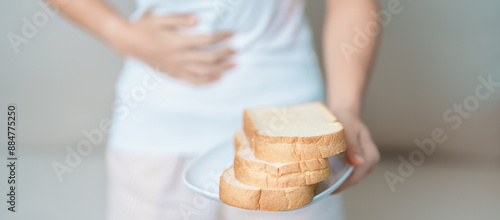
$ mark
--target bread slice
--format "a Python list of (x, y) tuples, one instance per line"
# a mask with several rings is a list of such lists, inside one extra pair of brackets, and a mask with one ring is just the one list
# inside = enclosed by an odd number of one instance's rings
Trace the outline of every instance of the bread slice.
[(321, 101), (285, 107), (264, 107), (248, 109), (244, 111), (244, 116), (243, 129), (248, 138), (252, 148), (256, 157), (262, 160), (272, 162), (284, 163), (324, 158), (343, 152), (346, 148), (343, 125), (337, 121), (337, 119), (327, 108)]
[(265, 188), (286, 188), (314, 184), (326, 179), (329, 177), (329, 163), (328, 158), (313, 159), (302, 161), (287, 163), (275, 163), (263, 161), (255, 157), (247, 139), (242, 129), (235, 132), (234, 143), (235, 148), (234, 169), (236, 179), (245, 184)]
[(251, 210), (280, 211), (298, 208), (308, 204), (313, 200), (316, 184), (297, 187), (278, 189), (269, 189), (256, 187), (247, 185), (240, 182), (235, 178), (233, 167), (230, 168), (224, 171), (220, 179), (219, 190), (219, 196), (222, 202), (235, 207)]

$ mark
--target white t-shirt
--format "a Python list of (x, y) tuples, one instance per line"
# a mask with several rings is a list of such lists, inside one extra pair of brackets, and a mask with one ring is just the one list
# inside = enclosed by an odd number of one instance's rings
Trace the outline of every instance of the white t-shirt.
[(304, 0), (210, 0), (138, 0), (136, 12), (131, 16), (134, 20), (147, 10), (160, 14), (179, 13), (195, 13), (199, 19), (199, 25), (187, 32), (211, 32), (227, 30), (234, 31), (236, 35), (228, 42), (237, 52), (235, 59), (237, 67), (225, 73), (221, 80), (212, 84), (199, 87), (186, 84), (161, 73), (155, 73), (153, 69), (137, 60), (127, 59), (116, 87), (117, 106), (114, 112), (113, 124), (108, 146), (115, 150), (149, 154), (156, 154), (160, 153), (190, 156), (209, 149), (217, 144), (232, 139), (234, 132), (242, 126), (242, 113), (244, 108), (259, 106), (281, 106), (319, 100), (324, 101), (324, 92), (323, 81), (314, 52), (310, 28), (304, 14)]

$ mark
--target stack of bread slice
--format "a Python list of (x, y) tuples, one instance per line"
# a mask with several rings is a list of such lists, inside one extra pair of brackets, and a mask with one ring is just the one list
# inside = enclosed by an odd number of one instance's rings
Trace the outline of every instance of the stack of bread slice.
[(312, 201), (317, 183), (328, 178), (330, 173), (328, 157), (345, 151), (346, 147), (343, 126), (322, 102), (309, 103), (286, 107), (263, 107), (244, 110), (243, 129), (236, 131), (234, 138), (235, 153), (233, 166), (224, 171), (220, 179), (219, 198), (226, 204), (244, 209), (255, 210), (280, 211), (298, 208), (308, 204)]

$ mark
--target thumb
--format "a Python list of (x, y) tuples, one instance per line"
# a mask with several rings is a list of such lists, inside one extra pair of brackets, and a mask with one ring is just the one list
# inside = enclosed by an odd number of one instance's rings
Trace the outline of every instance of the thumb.
[(348, 162), (354, 166), (362, 166), (365, 162), (363, 155), (363, 151), (361, 147), (360, 136), (360, 132), (358, 131), (346, 130), (348, 131), (345, 131), (346, 140), (347, 144), (346, 155)]
[(196, 15), (192, 14), (171, 14), (167, 15), (156, 15), (159, 23), (161, 23), (159, 24), (168, 28), (190, 27), (194, 27), (198, 22), (198, 19)]

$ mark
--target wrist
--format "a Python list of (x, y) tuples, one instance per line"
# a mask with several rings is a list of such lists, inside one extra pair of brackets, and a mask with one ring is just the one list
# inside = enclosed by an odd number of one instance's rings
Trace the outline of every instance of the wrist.
[(361, 111), (361, 106), (360, 102), (345, 101), (338, 99), (327, 102), (329, 108), (334, 114), (339, 115), (350, 115), (358, 117), (360, 117)]
[(348, 87), (344, 85), (338, 85), (335, 90), (329, 90), (328, 93), (327, 100), (328, 106), (333, 112), (337, 114), (336, 112), (341, 113), (347, 113), (353, 114), (360, 117), (361, 111), (362, 101), (363, 97), (361, 89), (353, 89), (353, 87)]
[(105, 42), (110, 45), (112, 49), (119, 53), (123, 55), (128, 55), (129, 51), (127, 50), (127, 46), (129, 41), (131, 29), (131, 25), (129, 21), (123, 18), (113, 18), (107, 20), (104, 24), (103, 37)]
[(351, 68), (346, 70), (341, 70), (331, 71), (327, 72), (327, 81), (326, 85), (327, 95), (327, 100), (328, 106), (332, 111), (341, 113), (348, 112), (355, 115), (359, 117), (361, 113), (361, 109), (367, 75), (367, 72), (361, 69), (357, 68), (355, 69)]

